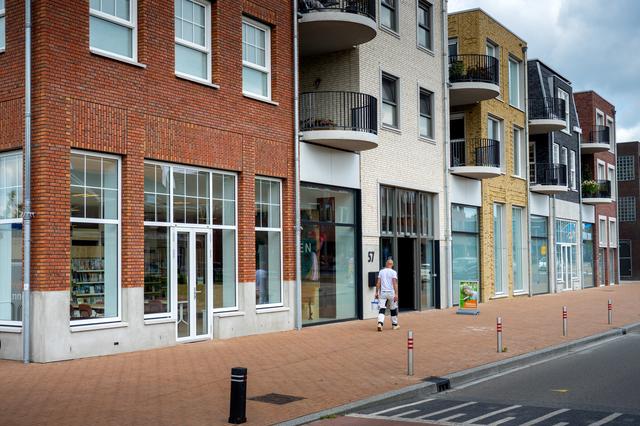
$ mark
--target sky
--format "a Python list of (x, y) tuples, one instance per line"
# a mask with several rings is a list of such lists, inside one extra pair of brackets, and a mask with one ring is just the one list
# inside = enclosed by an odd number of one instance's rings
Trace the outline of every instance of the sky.
[(528, 57), (539, 59), (571, 81), (575, 91), (593, 90), (616, 106), (617, 142), (640, 140), (640, 25), (640, 0), (449, 0), (449, 12), (478, 8), (482, 9), (528, 43)]

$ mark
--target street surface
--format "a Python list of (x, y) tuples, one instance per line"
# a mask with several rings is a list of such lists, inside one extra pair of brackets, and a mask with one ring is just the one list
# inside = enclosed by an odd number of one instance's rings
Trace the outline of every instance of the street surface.
[(541, 425), (557, 426), (572, 425), (640, 425), (640, 333), (632, 333), (609, 342), (554, 360), (436, 395), (413, 395), (387, 402), (382, 402), (341, 419), (323, 422), (322, 425), (357, 425), (392, 424), (385, 421), (401, 421), (402, 423), (455, 425), (460, 424), (489, 425)]

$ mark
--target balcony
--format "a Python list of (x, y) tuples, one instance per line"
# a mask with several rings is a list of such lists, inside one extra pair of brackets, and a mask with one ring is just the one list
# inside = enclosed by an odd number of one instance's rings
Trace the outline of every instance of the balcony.
[(377, 124), (377, 99), (370, 95), (352, 92), (311, 92), (300, 94), (300, 130), (304, 141), (339, 149), (356, 152), (372, 149), (378, 147)]
[(301, 56), (316, 55), (348, 49), (367, 42), (375, 38), (377, 32), (376, 15), (376, 0), (298, 0), (299, 21), (299, 47)]
[(610, 149), (610, 127), (599, 125), (587, 130), (581, 141), (581, 151), (585, 154), (590, 154), (607, 151)]
[(455, 140), (451, 141), (451, 173), (458, 175), (480, 180), (500, 176), (502, 173), (500, 166), (500, 142), (492, 139), (473, 138), (464, 140)]
[(611, 187), (611, 181), (605, 180), (586, 180), (582, 182), (582, 202), (586, 204), (591, 204), (595, 205), (600, 204), (609, 204), (612, 202)]
[(563, 164), (555, 164), (535, 163), (530, 169), (530, 191), (550, 195), (566, 192), (568, 191), (567, 180), (567, 166)]
[(529, 131), (532, 135), (552, 132), (564, 129), (566, 126), (566, 116), (565, 101), (559, 98), (546, 97), (542, 98), (529, 98)]
[(449, 57), (450, 106), (454, 106), (470, 104), (498, 97), (500, 95), (499, 78), (499, 60), (491, 56), (483, 55), (468, 54), (466, 55), (455, 55)]

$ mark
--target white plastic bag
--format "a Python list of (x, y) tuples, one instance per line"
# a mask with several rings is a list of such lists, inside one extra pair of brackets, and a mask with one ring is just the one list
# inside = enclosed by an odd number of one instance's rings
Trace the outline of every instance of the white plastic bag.
[(379, 310), (379, 299), (376, 298), (371, 301), (371, 308), (372, 312), (376, 312), (376, 314)]

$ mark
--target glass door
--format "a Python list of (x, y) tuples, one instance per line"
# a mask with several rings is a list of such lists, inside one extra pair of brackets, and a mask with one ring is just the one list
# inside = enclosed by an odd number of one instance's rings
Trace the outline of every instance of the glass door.
[(436, 277), (433, 253), (433, 240), (421, 239), (420, 257), (421, 261), (420, 266), (421, 290), (421, 304), (420, 309), (431, 309), (435, 308), (435, 288), (434, 281)]
[(570, 290), (572, 287), (572, 278), (576, 265), (573, 264), (573, 255), (572, 251), (576, 249), (572, 245), (568, 244), (560, 244), (560, 264), (558, 265), (559, 279), (562, 285), (562, 290)]
[(209, 230), (179, 228), (174, 231), (174, 238), (175, 244), (173, 278), (175, 284), (176, 308), (177, 337), (178, 341), (206, 338), (211, 336), (210, 317), (210, 306), (212, 306), (212, 288), (211, 234)]

